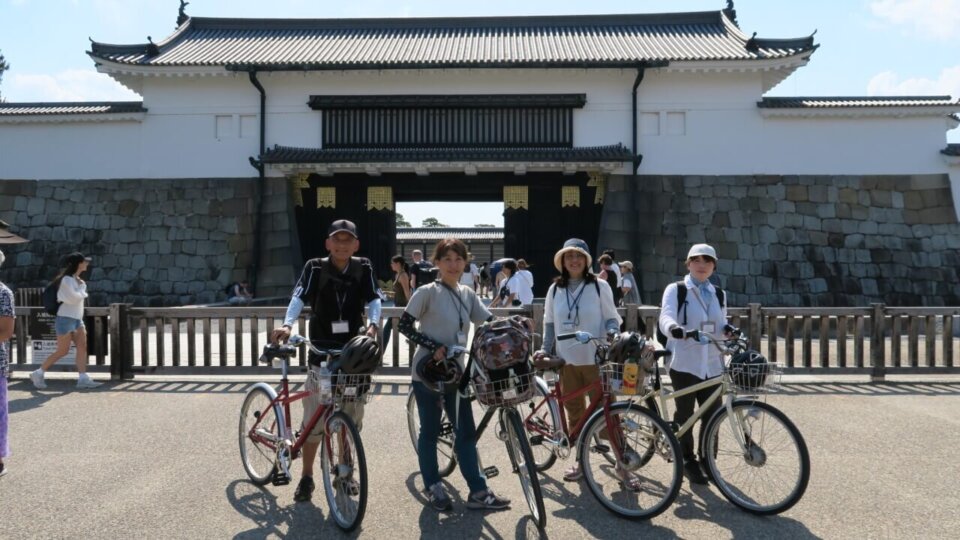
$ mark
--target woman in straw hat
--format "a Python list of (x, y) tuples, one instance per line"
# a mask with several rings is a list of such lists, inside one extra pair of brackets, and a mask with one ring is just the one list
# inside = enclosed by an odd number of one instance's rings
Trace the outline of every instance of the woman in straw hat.
[[(594, 361), (597, 346), (593, 343), (581, 344), (572, 340), (558, 342), (555, 336), (583, 330), (595, 336), (616, 334), (622, 321), (617, 311), (609, 284), (599, 279), (589, 271), (592, 260), (588, 246), (582, 239), (572, 238), (565, 242), (563, 246), (554, 256), (554, 264), (560, 275), (546, 293), (544, 310), (543, 353), (560, 355), (567, 362), (560, 372), (560, 383), (563, 394), (569, 394), (590, 385), (599, 378), (599, 369)], [(565, 401), (569, 431), (576, 427), (586, 410), (585, 396)], [(576, 463), (563, 474), (566, 481), (578, 481), (582, 476), (580, 465)], [(589, 392), (589, 398), (592, 402), (596, 397), (597, 392)]]

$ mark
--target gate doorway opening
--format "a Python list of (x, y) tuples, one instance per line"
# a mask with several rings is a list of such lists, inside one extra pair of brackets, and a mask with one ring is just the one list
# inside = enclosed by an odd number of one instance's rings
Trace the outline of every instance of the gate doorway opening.
[(439, 207), (449, 203), (480, 202), (502, 204), (503, 256), (528, 261), (535, 280), (534, 295), (543, 297), (551, 281), (558, 273), (553, 266), (553, 256), (567, 238), (579, 237), (596, 250), (602, 207), (603, 186), (591, 180), (587, 173), (570, 174), (543, 172), (532, 172), (527, 174), (499, 173), (482, 173), (471, 175), (460, 173), (433, 173), (424, 176), (411, 173), (386, 173), (378, 176), (363, 174), (310, 175), (299, 184), (302, 205), (296, 208), (297, 231), (303, 260), (327, 255), (324, 245), (326, 229), (333, 220), (343, 218), (353, 220), (359, 228), (360, 248), (358, 255), (371, 258), (378, 279), (391, 278), (389, 259), (397, 253), (396, 208), (404, 203), (431, 201)]

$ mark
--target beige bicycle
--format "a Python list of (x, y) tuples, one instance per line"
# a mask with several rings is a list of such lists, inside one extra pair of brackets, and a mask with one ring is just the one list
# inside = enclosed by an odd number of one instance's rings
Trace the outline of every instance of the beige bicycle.
[(706, 473), (728, 501), (749, 512), (760, 515), (778, 514), (792, 507), (802, 498), (809, 481), (810, 461), (808, 450), (800, 431), (783, 412), (764, 401), (766, 394), (779, 388), (782, 370), (755, 351), (748, 350), (748, 341), (739, 329), (728, 327), (729, 339), (722, 340), (696, 330), (687, 331), (684, 338), (698, 340), (704, 336), (723, 354), (730, 359), (722, 376), (710, 379), (679, 391), (670, 392), (663, 388), (659, 369), (654, 369), (639, 399), (652, 411), (667, 420), (667, 402), (705, 389), (715, 388), (709, 399), (681, 426), (668, 422), (678, 438), (684, 436), (712, 405), (722, 399), (722, 404), (705, 424), (701, 432), (701, 449), (708, 449), (701, 458), (706, 465)]

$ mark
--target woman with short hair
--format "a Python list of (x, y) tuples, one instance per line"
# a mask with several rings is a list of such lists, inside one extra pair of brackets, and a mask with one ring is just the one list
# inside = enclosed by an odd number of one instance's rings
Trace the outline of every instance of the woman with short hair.
[[(419, 464), (427, 498), (434, 509), (443, 513), (452, 509), (452, 502), (441, 481), (437, 456), (437, 445), (440, 434), (442, 411), (446, 411), (448, 418), (455, 419), (455, 450), (460, 471), (471, 490), (465, 505), (472, 509), (501, 509), (509, 507), (510, 501), (493, 493), (487, 486), (486, 479), (480, 471), (476, 443), (476, 431), (471, 402), (458, 394), (458, 384), (441, 385), (439, 389), (435, 388), (424, 369), (424, 364), (445, 362), (448, 346), (457, 345), (466, 346), (471, 323), (478, 325), (493, 318), (473, 289), (459, 283), (467, 258), (467, 250), (463, 241), (448, 237), (437, 244), (433, 256), (433, 263), (439, 270), (439, 279), (417, 288), (398, 324), (398, 330), (419, 346), (411, 362), (412, 387), (419, 415), (420, 429), (417, 445)], [(462, 358), (450, 360), (458, 363), (463, 372)], [(419, 320), (419, 330), (414, 324)]]

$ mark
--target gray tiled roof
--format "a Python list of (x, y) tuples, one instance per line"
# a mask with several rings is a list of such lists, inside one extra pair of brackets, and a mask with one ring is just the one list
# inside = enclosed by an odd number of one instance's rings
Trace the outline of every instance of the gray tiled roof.
[(691, 13), (459, 18), (331, 19), (243, 19), (191, 18), (166, 40), (155, 44), (113, 45), (94, 42), (89, 53), (94, 58), (122, 64), (149, 66), (224, 66), (230, 69), (287, 70), (483, 67), (573, 67), (634, 66), (643, 62), (658, 64), (675, 61), (779, 59), (815, 50), (812, 36), (798, 39), (772, 40), (746, 37), (724, 11)]
[(756, 104), (761, 108), (799, 108), (822, 109), (826, 108), (903, 107), (932, 106), (941, 107), (960, 106), (960, 100), (955, 101), (949, 96), (875, 96), (867, 97), (852, 96), (848, 97), (765, 97)]
[(146, 112), (142, 102), (16, 102), (0, 103), (0, 116), (63, 115), (130, 113)]
[(501, 241), (504, 239), (504, 228), (460, 228), (445, 227), (441, 228), (396, 228), (396, 237), (397, 241), (434, 241), (443, 239), (449, 237), (453, 237), (465, 241), (472, 240)]
[(947, 147), (941, 150), (941, 153), (948, 156), (956, 156), (960, 157), (960, 143), (952, 143), (947, 145)]
[(628, 162), (633, 159), (629, 150), (621, 144), (595, 147), (553, 148), (423, 148), (400, 149), (386, 148), (358, 149), (331, 149), (301, 148), (278, 146), (268, 149), (262, 157), (264, 163), (280, 164), (303, 163), (348, 163), (450, 161), (501, 162), (528, 161), (579, 162)]

